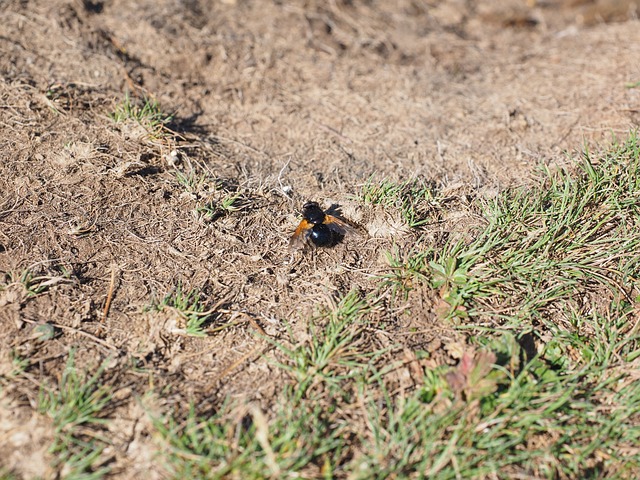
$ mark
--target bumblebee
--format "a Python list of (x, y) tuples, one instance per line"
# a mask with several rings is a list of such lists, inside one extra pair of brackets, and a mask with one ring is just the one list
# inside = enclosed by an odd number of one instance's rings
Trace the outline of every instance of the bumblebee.
[(335, 245), (341, 241), (345, 236), (356, 232), (356, 230), (345, 222), (321, 209), (318, 203), (313, 201), (308, 201), (303, 205), (302, 214), (303, 218), (290, 240), (289, 247), (293, 249), (301, 248), (310, 245), (318, 247), (330, 247)]

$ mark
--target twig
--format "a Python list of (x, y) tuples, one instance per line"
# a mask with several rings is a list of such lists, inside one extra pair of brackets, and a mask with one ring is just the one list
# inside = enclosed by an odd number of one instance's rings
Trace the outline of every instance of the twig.
[(258, 324), (254, 318), (247, 313), (245, 312), (237, 312), (241, 315), (246, 317), (251, 324), (262, 336), (267, 337), (267, 335), (264, 329)]
[[(114, 351), (120, 351), (117, 347), (85, 331), (64, 325), (56, 323), (49, 323), (57, 328), (74, 332), (86, 337), (105, 347)], [(21, 320), (31, 324), (35, 324), (42, 323), (37, 321), (25, 318), (21, 318)]]
[(112, 263), (112, 268), (110, 284), (108, 292), (107, 297), (103, 311), (103, 316), (102, 321), (106, 320), (109, 310), (113, 296), (115, 284), (116, 272), (116, 263)]

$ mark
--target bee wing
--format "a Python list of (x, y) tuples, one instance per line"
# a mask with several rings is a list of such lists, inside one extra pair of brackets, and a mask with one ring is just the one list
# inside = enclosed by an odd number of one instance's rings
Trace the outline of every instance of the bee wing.
[(360, 236), (361, 232), (355, 227), (346, 223), (346, 222), (330, 214), (326, 214), (324, 223), (333, 231), (341, 235), (345, 236), (350, 235), (348, 236), (355, 235)]
[(299, 249), (305, 247), (309, 242), (309, 236), (313, 225), (304, 218), (300, 223), (296, 229), (289, 242), (289, 249)]

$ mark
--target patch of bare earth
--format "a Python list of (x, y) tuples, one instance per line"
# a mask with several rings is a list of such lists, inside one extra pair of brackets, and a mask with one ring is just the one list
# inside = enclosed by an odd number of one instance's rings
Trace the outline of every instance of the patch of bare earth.
[[(92, 369), (110, 357), (106, 373), (119, 400), (108, 435), (114, 444), (106, 454), (117, 475), (136, 479), (142, 470), (152, 477), (163, 474), (153, 463), (152, 430), (137, 399), (151, 388), (168, 393), (156, 400), (160, 410), (194, 401), (200, 410), (214, 409), (225, 398), (256, 399), (266, 404), (287, 379), (266, 360), (275, 354), (261, 334), (287, 341), (304, 341), (310, 316), (352, 289), (374, 293), (387, 266), (384, 254), (394, 243), (404, 249), (416, 242), (437, 242), (466, 224), (464, 195), (453, 194), (452, 211), (440, 213), (443, 220), (414, 233), (353, 198), (369, 177), (403, 180), (419, 176), (451, 190), (487, 194), (524, 180), (537, 165), (565, 162), (564, 153), (583, 141), (591, 145), (639, 125), (640, 89), (624, 86), (640, 80), (640, 38), (634, 2), (509, 2), (498, 9), (490, 2), (378, 2), (122, 1), (7, 1), (0, 4), (0, 276), (0, 380), (0, 465), (25, 478), (47, 474), (45, 445), (52, 433), (45, 417), (33, 414), (39, 389), (59, 380), (69, 351), (75, 348), (78, 365)], [(429, 349), (435, 362), (452, 362), (446, 347), (459, 339), (459, 333), (437, 319), (434, 292), (414, 291), (405, 305), (383, 298), (371, 341), (376, 347), (392, 345), (411, 362), (416, 349)], [(301, 203), (308, 198), (340, 206), (344, 216), (363, 225), (373, 235), (318, 252), (293, 255), (286, 249)], [(209, 337), (197, 338), (174, 334), (170, 315), (149, 308), (178, 285), (199, 290), (206, 305), (216, 307)], [(127, 92), (135, 99), (152, 97), (173, 117), (168, 135), (154, 138), (134, 123), (115, 123), (109, 116)], [(238, 197), (240, 209), (205, 222), (195, 210), (206, 201), (219, 201), (220, 188)], [(189, 192), (177, 181), (176, 170), (185, 172), (190, 164), (217, 181)], [(26, 377), (10, 375), (15, 357), (30, 359)], [(55, 326), (55, 338), (45, 340), (33, 329), (43, 322)], [(30, 295), (28, 286), (44, 287), (40, 293)], [(20, 276), (26, 271), (33, 275), (31, 285)], [(290, 325), (295, 338), (290, 340), (284, 322)]]

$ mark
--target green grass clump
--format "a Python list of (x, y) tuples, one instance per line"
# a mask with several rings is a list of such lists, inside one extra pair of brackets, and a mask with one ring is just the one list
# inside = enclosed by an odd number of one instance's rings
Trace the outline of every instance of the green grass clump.
[(319, 404), (314, 408), (307, 404), (294, 403), (290, 391), (282, 396), (274, 416), (269, 418), (255, 405), (236, 408), (225, 407), (218, 413), (207, 418), (200, 418), (192, 411), (184, 422), (178, 424), (169, 416), (164, 423), (157, 421), (157, 427), (170, 447), (168, 466), (173, 472), (173, 478), (276, 478), (308, 468), (312, 465), (324, 465), (327, 452), (334, 452), (341, 448), (340, 429), (332, 424), (330, 414)]
[(39, 411), (52, 419), (55, 432), (54, 441), (49, 451), (53, 458), (53, 467), (64, 472), (64, 479), (102, 479), (110, 470), (109, 466), (101, 466), (101, 455), (108, 442), (96, 429), (107, 422), (104, 411), (111, 399), (110, 387), (101, 384), (100, 380), (106, 364), (104, 364), (91, 376), (78, 372), (74, 364), (74, 354), (71, 350), (66, 367), (57, 386), (52, 388), (43, 388), (40, 393), (38, 404)]
[(184, 191), (191, 194), (198, 195), (202, 192), (209, 189), (215, 189), (215, 180), (210, 177), (207, 173), (199, 172), (193, 167), (183, 171), (176, 169), (175, 172), (176, 180), (180, 186), (184, 189)]
[[(333, 309), (323, 313), (325, 320), (316, 325), (312, 322), (309, 327), (311, 340), (307, 345), (290, 348), (279, 343), (275, 346), (282, 352), (287, 362), (277, 364), (289, 373), (296, 382), (296, 398), (299, 399), (308, 394), (308, 390), (320, 384), (332, 391), (339, 392), (346, 380), (352, 380), (359, 370), (369, 362), (367, 355), (359, 348), (359, 337), (366, 324), (363, 318), (372, 307), (366, 298), (361, 298), (356, 290), (349, 292)], [(370, 353), (371, 357), (375, 355), (374, 351)]]
[(395, 250), (386, 254), (386, 259), (390, 268), (389, 272), (383, 275), (383, 287), (390, 288), (394, 297), (400, 294), (406, 299), (408, 292), (417, 286), (423, 284), (429, 280), (428, 269), (429, 261), (433, 258), (434, 252), (432, 249), (419, 250), (414, 250), (407, 252), (402, 252), (396, 248)]
[(638, 275), (640, 271), (640, 148), (634, 135), (625, 143), (617, 146), (597, 161), (586, 152), (579, 165), (577, 174), (546, 172), (541, 182), (533, 187), (508, 191), (487, 203), (485, 216), (489, 224), (470, 244), (456, 243), (450, 245), (431, 265), (434, 277), (450, 282), (452, 273), (458, 278), (448, 289), (453, 304), (463, 303), (471, 308), (469, 315), (490, 315), (509, 325), (519, 325), (535, 322), (570, 323), (570, 319), (557, 311), (585, 312), (596, 308), (605, 312), (609, 301), (628, 302), (638, 293)]
[(304, 346), (288, 347), (281, 343), (274, 344), (284, 360), (276, 364), (289, 373), (294, 383), (284, 388), (275, 405), (275, 412), (269, 417), (253, 404), (236, 407), (223, 406), (219, 412), (207, 418), (198, 418), (191, 409), (185, 422), (177, 423), (170, 417), (158, 421), (157, 426), (171, 448), (169, 463), (177, 478), (284, 478), (300, 471), (314, 472), (312, 478), (333, 478), (332, 470), (343, 461), (342, 452), (349, 452), (344, 440), (353, 434), (347, 418), (341, 418), (338, 411), (339, 405), (349, 398), (355, 376), (360, 376), (370, 362), (371, 355), (359, 348), (359, 336), (364, 326), (360, 321), (371, 306), (354, 291), (345, 296), (335, 307), (323, 315), (318, 326), (310, 326), (310, 342)]
[(372, 176), (361, 188), (359, 199), (365, 205), (378, 205), (388, 208), (393, 207), (399, 210), (404, 221), (409, 228), (419, 228), (435, 221), (435, 214), (441, 199), (436, 188), (432, 183), (420, 178), (399, 183), (388, 180), (375, 181)]
[(192, 289), (188, 291), (184, 290), (181, 283), (177, 283), (179, 284), (159, 302), (152, 305), (151, 309), (158, 311), (169, 311), (175, 314), (176, 318), (183, 327), (178, 327), (175, 331), (190, 336), (201, 337), (206, 336), (206, 332), (204, 328), (212, 319), (215, 311), (206, 311), (206, 303), (201, 300), (200, 290)]
[(192, 164), (189, 160), (183, 169), (175, 168), (174, 172), (177, 183), (181, 186), (185, 193), (195, 200), (197, 200), (197, 204), (193, 211), (193, 215), (198, 221), (213, 222), (223, 216), (246, 209), (250, 202), (236, 186), (229, 186), (222, 180), (211, 173), (205, 166)]
[(283, 359), (278, 365), (290, 374), (292, 380), (273, 401), (274, 408), (267, 414), (254, 404), (236, 406), (225, 404), (216, 414), (202, 418), (192, 409), (183, 423), (168, 417), (158, 422), (157, 427), (170, 448), (169, 464), (176, 478), (340, 478), (359, 479), (414, 478), (635, 478), (640, 468), (640, 453), (636, 448), (640, 433), (640, 385), (630, 370), (594, 362), (574, 370), (563, 370), (551, 350), (529, 359), (513, 334), (474, 337), (456, 367), (443, 366), (425, 370), (422, 384), (407, 392), (391, 391), (389, 383), (402, 362), (390, 360), (383, 350), (372, 351), (366, 339), (370, 316), (376, 305), (352, 292), (316, 321), (307, 341), (292, 348), (277, 345)]
[(222, 216), (227, 215), (240, 210), (243, 208), (241, 200), (241, 194), (238, 193), (234, 194), (224, 194), (217, 200), (208, 202), (196, 208), (196, 215), (202, 219), (211, 222)]
[(10, 271), (4, 274), (4, 280), (0, 285), (0, 291), (13, 287), (20, 287), (21, 292), (27, 297), (34, 297), (46, 291), (53, 286), (64, 283), (73, 283), (71, 276), (71, 272), (64, 267), (59, 265), (55, 268), (57, 275), (41, 274), (37, 273), (38, 269), (43, 270), (36, 265), (32, 265), (19, 271)]
[(135, 122), (144, 128), (151, 139), (159, 139), (168, 136), (167, 125), (173, 120), (173, 115), (165, 113), (157, 100), (151, 97), (145, 96), (140, 99), (132, 99), (128, 93), (127, 93), (122, 101), (116, 105), (110, 116), (116, 123), (131, 121)]

